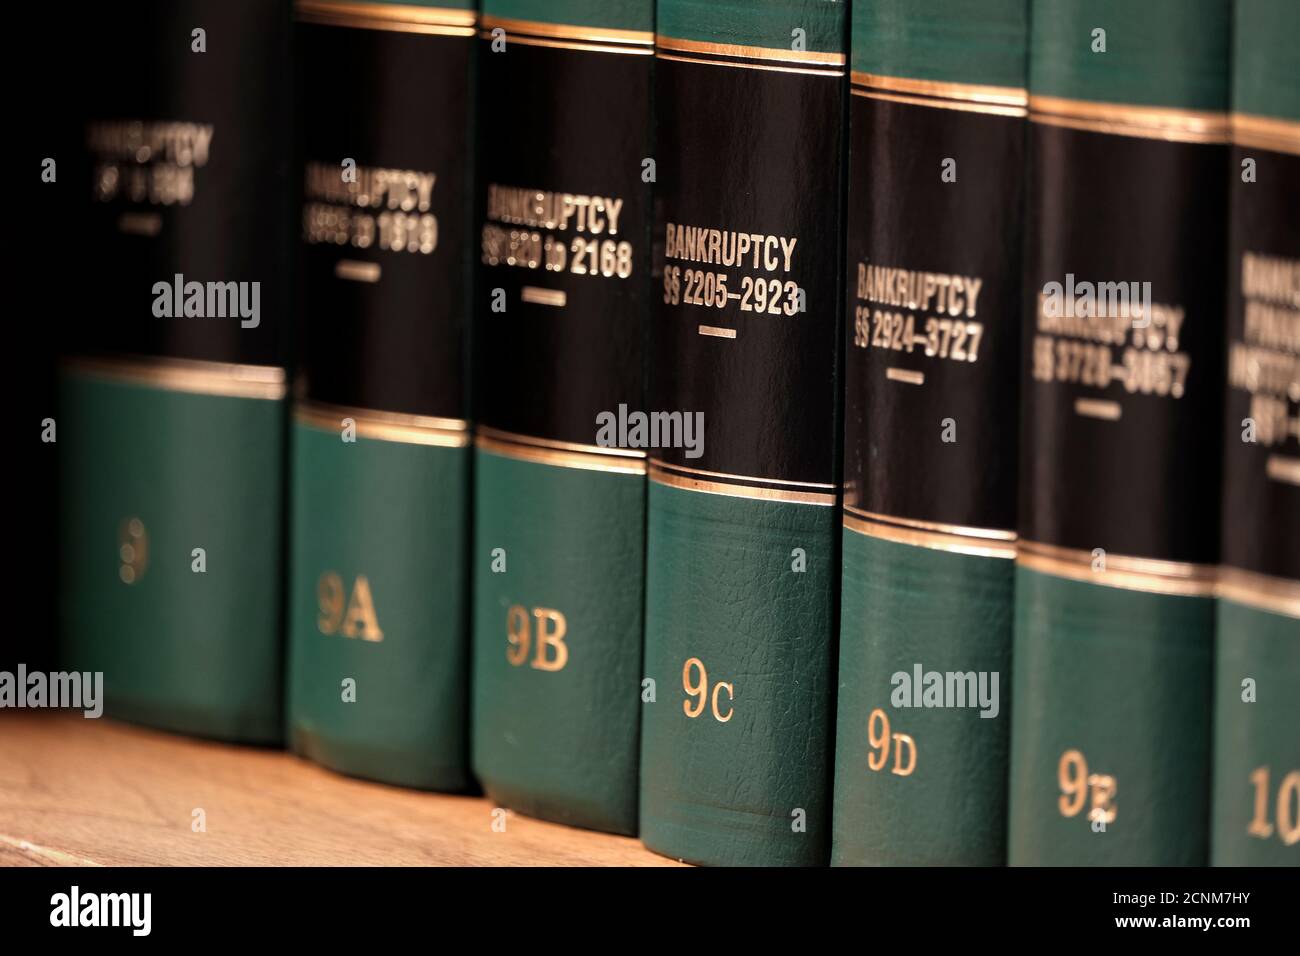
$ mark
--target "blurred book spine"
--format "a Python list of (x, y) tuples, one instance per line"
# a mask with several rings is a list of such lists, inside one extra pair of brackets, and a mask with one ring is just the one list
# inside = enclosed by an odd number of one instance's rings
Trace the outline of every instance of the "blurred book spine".
[(1300, 865), (1300, 586), (1300, 5), (1284, 0), (1239, 0), (1234, 7), (1231, 194), (1228, 259), (1226, 413), (1222, 431), (1224, 480), (1220, 598), (1218, 606), (1214, 716), (1215, 721), (1211, 848), (1215, 865)]
[(473, 119), (471, 86), (477, 12), (471, 0), (440, 0), (436, 5), (300, 0), (296, 5), (302, 133), (302, 236), (301, 379), (293, 419), (292, 553), (289, 596), (290, 746), (311, 759), (348, 774), (421, 788), (458, 791), (469, 786), (468, 743), (469, 518), (471, 469), (467, 352)]
[(230, 3), (218, 0), (156, 0), (96, 12), (80, 28), (88, 31), (85, 131), (92, 177), (85, 185), (90, 247), (79, 292), (85, 297), (69, 321), (77, 328), (61, 380), (63, 639), (66, 666), (103, 673), (107, 714), (170, 730), (254, 743), (278, 743), (282, 733), (281, 594), (286, 369), (289, 317), (287, 158), (290, 150), (289, 3)]
[(1032, 170), (1027, 205), (1022, 401), (1020, 537), (1017, 562), (1010, 782), (1009, 860), (1012, 864), (1201, 865), (1207, 860), (1214, 585), (1219, 533), (1227, 139), (1229, 4), (1226, 0), (1099, 0), (1035, 0), (1031, 8), (1029, 152)]

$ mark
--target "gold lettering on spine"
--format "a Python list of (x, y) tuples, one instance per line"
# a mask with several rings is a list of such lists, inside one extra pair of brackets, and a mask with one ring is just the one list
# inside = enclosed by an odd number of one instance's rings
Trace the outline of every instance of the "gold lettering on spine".
[(348, 638), (358, 638), (371, 642), (379, 642), (384, 638), (379, 626), (368, 579), (365, 575), (358, 575), (355, 580), (350, 600), (345, 603), (346, 589), (341, 575), (332, 571), (326, 571), (319, 577), (317, 589), (319, 611), (318, 628), (323, 635), (339, 634)]
[(1071, 749), (1064, 752), (1058, 762), (1057, 781), (1061, 793), (1057, 801), (1061, 816), (1068, 818), (1076, 816), (1087, 803), (1089, 807), (1087, 818), (1098, 829), (1102, 829), (1117, 818), (1117, 809), (1113, 802), (1118, 788), (1116, 778), (1110, 774), (1089, 773), (1086, 759), (1079, 749)]
[(119, 526), (119, 545), (118, 554), (120, 562), (119, 578), (128, 585), (137, 583), (145, 572), (148, 562), (148, 534), (142, 521), (137, 516), (122, 520)]
[[(691, 657), (684, 662), (682, 673), (682, 687), (687, 696), (683, 701), (683, 711), (687, 718), (693, 719), (701, 716), (708, 705), (715, 720), (720, 723), (729, 722), (734, 715), (735, 688), (733, 683), (724, 681), (715, 682), (710, 696), (708, 676), (705, 666), (699, 658)], [(724, 715), (719, 694), (726, 691), (728, 705)]]
[(532, 609), (531, 617), (536, 619), (536, 641), (534, 646), (529, 610), (522, 605), (512, 605), (507, 611), (507, 662), (513, 666), (521, 666), (529, 657), (530, 648), (535, 647), (534, 657), (531, 663), (532, 668), (548, 672), (560, 671), (566, 666), (570, 652), (564, 639), (567, 633), (567, 620), (564, 614), (552, 608), (537, 607)]
[(870, 751), (867, 756), (867, 768), (874, 773), (885, 769), (892, 751), (894, 761), (890, 774), (906, 777), (914, 773), (916, 767), (917, 751), (914, 738), (909, 734), (892, 731), (888, 716), (881, 708), (875, 708), (869, 713), (867, 731)]
[[(1277, 822), (1276, 829), (1279, 838), (1284, 845), (1291, 846), (1300, 843), (1300, 770), (1292, 770), (1285, 775), (1277, 791), (1275, 818)], [(1270, 769), (1265, 765), (1254, 770), (1248, 778), (1255, 789), (1253, 815), (1247, 829), (1247, 835), (1261, 839), (1268, 839), (1274, 834), (1275, 828), (1268, 818), (1268, 804), (1270, 793)]]
[[(1249, 395), (1249, 417), (1253, 424), (1255, 441), (1268, 448), (1300, 442), (1300, 260), (1272, 256), (1246, 251), (1242, 257), (1240, 271), (1243, 318), (1241, 337), (1230, 340), (1228, 346), (1228, 387)], [(1279, 481), (1286, 478), (1269, 470), (1269, 477)]]

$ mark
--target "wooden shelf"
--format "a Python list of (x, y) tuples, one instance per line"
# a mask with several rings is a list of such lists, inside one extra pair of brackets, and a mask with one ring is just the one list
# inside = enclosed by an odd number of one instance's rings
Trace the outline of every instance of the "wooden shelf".
[[(674, 865), (633, 840), (546, 823), (508, 812), (504, 832), (493, 832), (492, 804), (484, 798), (429, 794), (342, 777), (284, 752), (206, 742), (66, 713), (8, 711), (0, 715), (0, 865)], [(193, 811), (200, 807), (206, 815), (206, 832), (192, 832)]]

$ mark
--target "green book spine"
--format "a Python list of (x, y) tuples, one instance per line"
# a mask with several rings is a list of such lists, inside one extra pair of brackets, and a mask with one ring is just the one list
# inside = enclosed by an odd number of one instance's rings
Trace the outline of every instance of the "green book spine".
[(829, 848), (835, 598), (838, 575), (838, 422), (842, 191), (846, 95), (847, 3), (660, 1), (656, 31), (657, 184), (655, 233), (657, 289), (651, 359), (650, 404), (702, 418), (700, 439), (690, 447), (662, 447), (651, 461), (647, 553), (645, 673), (655, 691), (643, 710), (640, 831), (647, 846), (665, 855), (708, 864), (811, 865), (826, 862)]
[(1231, 215), (1228, 256), (1228, 324), (1221, 580), (1217, 622), (1211, 853), (1215, 865), (1300, 865), (1300, 734), (1297, 730), (1297, 703), (1300, 699), (1300, 222), (1300, 6), (1286, 0), (1238, 0), (1234, 13)]
[(650, 144), (653, 0), (538, 2), (534, 0), (487, 0), (480, 44), (479, 269), (477, 283), (473, 703), (473, 765), (490, 798), (502, 806), (561, 823), (635, 835), (644, 587), (645, 451), (611, 444), (598, 433), (602, 414), (644, 407), (644, 339), (650, 300), (650, 188), (643, 163), (652, 153)]
[(103, 672), (106, 714), (162, 728), (235, 741), (277, 743), (282, 733), (281, 554), (290, 210), (287, 200), (289, 4), (231, 4), (214, 0), (160, 0), (111, 11), (94, 22), (84, 141), (90, 154), (88, 229), (93, 251), (84, 267), (95, 305), (85, 311), (60, 386), (63, 517), (61, 629), (66, 666)]
[(1225, 0), (1100, 0), (1035, 0), (1031, 8), (1029, 134), (1022, 398), (1020, 539), (1017, 560), (1008, 850), (1011, 864), (1203, 865), (1208, 845), (1214, 566), (1218, 558), (1222, 391), (1229, 5)]
[(421, 788), (457, 791), (468, 787), (468, 559), (471, 462), (466, 346), (469, 291), (472, 76), (476, 14), (473, 3), (441, 0), (435, 5), (298, 0), (297, 8), (302, 134), (302, 315), (301, 382), (293, 422), (292, 540), (289, 603), (289, 719), (291, 746), (304, 755), (343, 773)]
[(993, 865), (1004, 862), (1015, 534), (1015, 472), (1021, 288), (1021, 188), (1025, 140), (1027, 0), (858, 0), (853, 4), (847, 233), (848, 288), (845, 373), (844, 516), (832, 861), (837, 864)]

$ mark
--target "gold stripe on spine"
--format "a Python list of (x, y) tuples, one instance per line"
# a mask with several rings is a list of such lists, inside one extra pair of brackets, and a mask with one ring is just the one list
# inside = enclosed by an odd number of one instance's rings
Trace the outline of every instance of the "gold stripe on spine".
[(324, 431), (341, 432), (345, 417), (354, 420), (357, 437), (393, 442), (442, 447), (467, 447), (470, 443), (469, 423), (464, 420), (357, 408), (307, 401), (300, 401), (295, 404), (294, 417), (299, 423)]
[(436, 35), (461, 36), (472, 37), (475, 32), (476, 15), (474, 11), (393, 3), (337, 2), (333, 0), (296, 0), (296, 18), (301, 22), (323, 25)]
[(660, 51), (656, 51), (656, 58), (662, 60), (670, 60), (680, 62), (721, 66), (789, 73), (825, 76), (843, 76), (845, 71), (837, 70), (793, 67), (705, 58), (692, 56), (677, 56)]
[(1226, 113), (1076, 100), (1053, 96), (1031, 95), (1028, 101), (1029, 117), (1032, 122), (1114, 135), (1192, 143), (1226, 143), (1229, 139), (1229, 118)]
[(1021, 540), (1018, 547), (1017, 563), (1031, 570), (1087, 583), (1129, 590), (1180, 596), (1213, 596), (1216, 590), (1217, 576), (1215, 567), (1210, 566), (1114, 554), (1104, 553), (1104, 570), (1094, 570), (1094, 563), (1103, 560), (1101, 556), (1094, 558), (1092, 552)]
[(126, 358), (78, 358), (65, 360), (64, 367), (69, 371), (81, 375), (120, 383), (209, 396), (273, 400), (285, 399), (287, 392), (287, 375), (282, 367), (250, 365), (157, 357), (132, 357)]
[(1237, 145), (1296, 155), (1300, 155), (1300, 122), (1246, 114), (1235, 113), (1230, 117), (1232, 142)]
[[(870, 520), (846, 507), (843, 516), (843, 524), (846, 529), (870, 537), (903, 544), (965, 555), (1013, 560), (1017, 554), (1013, 533), (992, 529), (962, 528), (963, 533), (951, 533), (935, 530), (937, 526), (919, 527), (923, 522), (900, 523), (891, 518), (885, 521)], [(997, 538), (993, 536), (1011, 534), (1011, 539)]]
[(835, 491), (838, 487), (833, 483), (808, 482), (765, 478), (758, 476), (733, 474), (692, 468), (664, 461), (660, 459), (652, 459), (652, 465), (661, 470), (685, 473), (691, 475), (757, 482), (787, 486)]
[(1026, 116), (1026, 108), (1019, 107), (914, 96), (903, 94), (889, 93), (855, 87), (850, 90), (852, 95), (871, 99), (937, 108), (1019, 118)]
[[(510, 35), (506, 42), (522, 45), (583, 51), (650, 56), (654, 53), (653, 48), (640, 46), (600, 44), (577, 41), (556, 40), (516, 35)], [(479, 34), (482, 39), (492, 39), (492, 33), (483, 31)]]
[(853, 506), (844, 505), (845, 512), (869, 522), (891, 524), (917, 530), (935, 532), (945, 535), (1003, 542), (1016, 542), (1017, 532), (1010, 530), (959, 525), (905, 518), (870, 512)]
[(475, 446), (480, 450), (511, 459), (559, 467), (622, 474), (645, 475), (646, 467), (644, 453), (634, 449), (610, 448), (562, 442), (522, 435), (479, 426), (475, 438)]
[(655, 39), (653, 32), (581, 25), (561, 24), (491, 16), (484, 15), (481, 19), (481, 27), (488, 32), (499, 27), (507, 32), (507, 44), (516, 38), (516, 34), (556, 39), (581, 41), (591, 43), (604, 43), (638, 45), (652, 47)]
[(1025, 88), (1019, 88), (949, 82), (872, 74), (860, 71), (851, 71), (851, 84), (862, 89), (879, 90), (931, 98), (1020, 108), (1023, 114), (1028, 98)]
[(840, 53), (795, 50), (719, 43), (681, 39), (659, 35), (654, 39), (658, 49), (686, 53), (700, 54), (707, 58), (739, 58), (769, 60), (810, 65), (845, 66), (846, 56)]
[(1223, 566), (1219, 572), (1218, 594), (1222, 598), (1240, 604), (1300, 619), (1300, 581), (1275, 577)]
[(695, 492), (750, 499), (831, 507), (837, 503), (837, 495), (833, 493), (821, 493), (780, 488), (770, 488), (706, 480), (678, 474), (666, 470), (652, 460), (649, 471), (650, 480), (662, 485)]

